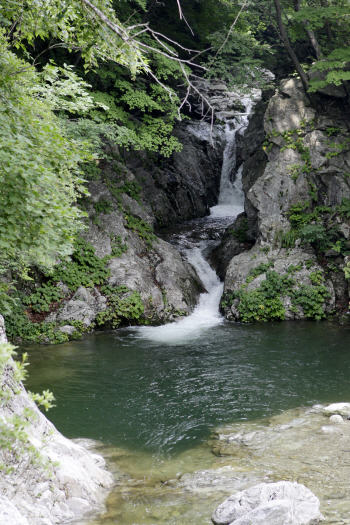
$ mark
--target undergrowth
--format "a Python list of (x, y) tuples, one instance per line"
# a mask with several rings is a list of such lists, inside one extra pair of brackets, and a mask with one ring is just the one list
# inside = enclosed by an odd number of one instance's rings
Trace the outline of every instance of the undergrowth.
[(283, 302), (283, 297), (288, 296), (291, 298), (292, 306), (292, 311), (297, 312), (297, 306), (302, 307), (305, 317), (316, 320), (320, 320), (325, 318), (325, 313), (322, 307), (326, 298), (330, 294), (324, 285), (324, 281), (321, 272), (311, 272), (310, 277), (313, 285), (299, 285), (297, 281), (291, 277), (295, 272), (300, 270), (302, 267), (290, 265), (286, 275), (281, 276), (275, 271), (267, 271), (265, 280), (254, 290), (246, 291), (246, 284), (239, 290), (224, 296), (221, 303), (222, 308), (231, 307), (234, 302), (238, 299), (237, 309), (243, 322), (284, 320), (286, 312)]

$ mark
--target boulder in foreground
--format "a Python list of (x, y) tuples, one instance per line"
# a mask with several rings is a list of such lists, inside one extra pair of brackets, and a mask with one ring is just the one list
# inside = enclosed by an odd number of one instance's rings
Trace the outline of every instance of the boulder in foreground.
[(249, 489), (239, 492), (231, 496), (220, 505), (213, 514), (212, 520), (215, 525), (316, 525), (324, 519), (319, 509), (320, 503), (317, 497), (308, 489), (303, 485), (297, 483), (283, 481), (276, 483), (262, 483), (254, 486)]

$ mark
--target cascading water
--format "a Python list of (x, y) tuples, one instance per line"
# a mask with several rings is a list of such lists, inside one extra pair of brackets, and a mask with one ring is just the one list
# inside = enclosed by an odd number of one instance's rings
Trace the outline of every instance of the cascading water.
[[(199, 302), (193, 313), (189, 316), (177, 322), (158, 327), (142, 327), (137, 329), (137, 337), (146, 338), (158, 342), (163, 342), (169, 344), (181, 343), (196, 338), (203, 330), (207, 330), (223, 322), (224, 318), (219, 314), (219, 304), (223, 289), (223, 285), (214, 271), (206, 260), (204, 255), (212, 241), (208, 240), (193, 241), (190, 237), (193, 231), (184, 235), (180, 235), (170, 240), (195, 268), (207, 292), (201, 294)], [(236, 136), (237, 132), (243, 133), (248, 125), (248, 118), (252, 110), (253, 102), (250, 97), (243, 97), (242, 101), (246, 108), (246, 113), (237, 115), (234, 120), (227, 121), (225, 127), (225, 146), (223, 158), (218, 204), (210, 209), (210, 216), (193, 223), (195, 229), (198, 224), (202, 231), (211, 227), (211, 231), (216, 228), (222, 232), (225, 228), (244, 208), (244, 195), (242, 185), (242, 178), (243, 164), (237, 171), (234, 183), (232, 177), (236, 167)]]

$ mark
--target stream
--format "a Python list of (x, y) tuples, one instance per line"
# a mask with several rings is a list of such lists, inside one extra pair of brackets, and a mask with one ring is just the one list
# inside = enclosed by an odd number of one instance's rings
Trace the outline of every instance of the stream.
[(28, 389), (36, 392), (50, 387), (56, 398), (56, 407), (50, 411), (49, 418), (66, 437), (74, 439), (104, 455), (117, 480), (116, 486), (107, 499), (105, 512), (98, 518), (80, 521), (79, 525), (209, 525), (212, 512), (229, 495), (263, 481), (293, 480), (306, 484), (321, 500), (321, 509), (328, 523), (337, 524), (350, 523), (350, 421), (333, 428), (322, 413), (320, 404), (350, 400), (350, 330), (331, 323), (297, 322), (242, 325), (225, 321), (218, 311), (223, 286), (205, 258), (219, 242), (225, 229), (243, 209), (244, 198), (241, 183), (242, 168), (235, 171), (235, 134), (249, 122), (240, 116), (235, 123), (226, 122), (226, 140), (219, 202), (208, 217), (162, 231), (161, 236), (176, 247), (196, 269), (206, 289), (192, 315), (178, 322), (158, 327), (137, 327), (96, 334), (54, 347), (31, 346)]

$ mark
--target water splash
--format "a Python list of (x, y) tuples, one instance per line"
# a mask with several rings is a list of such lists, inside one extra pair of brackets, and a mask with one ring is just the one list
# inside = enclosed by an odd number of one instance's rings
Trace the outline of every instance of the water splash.
[(181, 343), (195, 339), (205, 330), (209, 329), (222, 323), (224, 319), (219, 313), (218, 307), (223, 290), (223, 286), (215, 272), (204, 258), (203, 254), (204, 242), (202, 247), (195, 247), (185, 252), (188, 260), (196, 269), (198, 275), (207, 291), (200, 296), (199, 302), (193, 313), (189, 316), (177, 322), (157, 327), (143, 327), (138, 329), (138, 336), (147, 338), (157, 342), (172, 343)]

